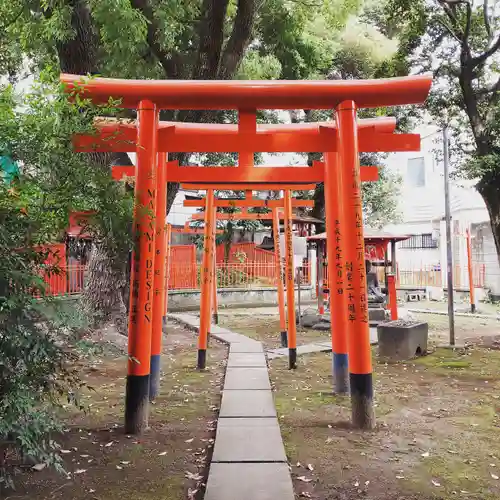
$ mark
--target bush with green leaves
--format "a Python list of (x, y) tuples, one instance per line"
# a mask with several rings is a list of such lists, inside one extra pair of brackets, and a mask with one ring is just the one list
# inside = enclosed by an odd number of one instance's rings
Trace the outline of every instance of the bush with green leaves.
[[(78, 404), (77, 396), (81, 385), (76, 369), (77, 356), (72, 344), (71, 326), (58, 301), (45, 296), (44, 275), (61, 272), (57, 264), (47, 265), (46, 244), (61, 241), (71, 210), (93, 209), (98, 211), (94, 225), (98, 227), (99, 220), (125, 228), (130, 217), (131, 197), (107, 175), (90, 163), (88, 156), (72, 153), (72, 134), (91, 131), (94, 117), (99, 114), (113, 111), (112, 107), (97, 109), (78, 99), (71, 103), (51, 74), (43, 76), (27, 95), (16, 96), (11, 86), (0, 87), (0, 156), (7, 156), (19, 165), (19, 175), (9, 180), (0, 179), (0, 492), (11, 484), (20, 463), (27, 461), (60, 467), (57, 449), (57, 433), (60, 429), (61, 405), (70, 402)], [(120, 239), (128, 241), (128, 229), (123, 229), (123, 234), (116, 230)]]

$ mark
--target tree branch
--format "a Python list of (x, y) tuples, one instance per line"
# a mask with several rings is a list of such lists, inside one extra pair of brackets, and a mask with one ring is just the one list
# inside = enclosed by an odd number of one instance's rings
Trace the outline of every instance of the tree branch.
[(154, 11), (149, 1), (150, 0), (129, 0), (132, 7), (140, 12), (147, 22), (147, 34), (146, 36), (147, 42), (153, 54), (157, 58), (165, 72), (167, 78), (177, 78), (179, 74), (178, 67), (174, 57), (166, 51), (163, 48), (159, 42), (157, 34), (160, 29), (160, 25), (154, 14)]
[(485, 28), (486, 31), (488, 36), (488, 42), (491, 43), (492, 37), (492, 33), (489, 15), (488, 12), (488, 0), (484, 0), (483, 5), (483, 16)]
[(193, 72), (192, 79), (212, 79), (216, 78), (220, 60), (223, 42), (224, 30), (224, 23), (229, 0), (204, 0), (201, 8), (204, 18), (200, 26), (198, 57)]
[(219, 79), (232, 79), (243, 57), (244, 52), (250, 41), (255, 18), (257, 11), (261, 4), (261, 0), (238, 0), (238, 10), (234, 22), (232, 32), (222, 55), (218, 75)]
[(461, 38), (459, 38), (450, 26), (449, 26), (443, 21), (439, 19), (437, 19), (437, 21), (441, 26), (445, 28), (448, 33), (457, 41), (461, 44), (462, 42)]
[(471, 62), (473, 68), (474, 67), (478, 66), (483, 63), (496, 52), (500, 49), (500, 34), (499, 36), (493, 45), (488, 49), (478, 56), (473, 58)]

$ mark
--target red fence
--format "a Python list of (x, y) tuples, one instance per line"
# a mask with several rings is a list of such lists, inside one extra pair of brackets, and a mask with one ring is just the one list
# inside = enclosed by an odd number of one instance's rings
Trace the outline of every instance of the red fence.
[(45, 273), (43, 277), (45, 284), (45, 294), (51, 296), (56, 296), (70, 294), (77, 294), (83, 292), (86, 271), (87, 267), (84, 265), (58, 265), (57, 272)]
[[(276, 273), (275, 256), (273, 252), (260, 249), (253, 243), (235, 244), (231, 247), (230, 262), (223, 262), (223, 246), (218, 246), (216, 257), (222, 256), (222, 261), (217, 261), (217, 285), (221, 288), (231, 288), (267, 286), (276, 287)], [(169, 290), (199, 290), (201, 265), (197, 261), (197, 254), (195, 245), (175, 245), (170, 248), (169, 273)], [(59, 295), (81, 293), (84, 287), (86, 266), (80, 265), (69, 265), (59, 264), (60, 272), (47, 274), (44, 278), (47, 284), (46, 294), (51, 295)], [(301, 269), (301, 284), (310, 284), (310, 266), (306, 263)]]
[[(274, 263), (274, 252), (258, 248), (255, 243), (249, 243), (244, 243), (232, 244), (229, 251), (229, 257), (227, 262), (229, 263), (246, 262), (268, 263), (270, 264)], [(216, 249), (216, 262), (220, 263), (225, 261), (225, 245), (218, 245)]]
[[(432, 266), (421, 266), (423, 267), (413, 269), (397, 270), (396, 277), (396, 287), (416, 287), (423, 288), (427, 286), (434, 286), (439, 287), (443, 286), (441, 270), (437, 269)], [(485, 264), (473, 264), (473, 280), (475, 288), (483, 288), (485, 285)], [(468, 278), (464, 284), (461, 279), (464, 269), (459, 265), (454, 265), (454, 287), (459, 289), (461, 288), (468, 289)], [(374, 267), (381, 285), (383, 285), (385, 280), (384, 268), (380, 267)], [(324, 287), (328, 289), (328, 266), (324, 265)], [(467, 271), (467, 266), (464, 270)]]
[(168, 270), (169, 289), (196, 289), (198, 286), (198, 266), (196, 260), (196, 249), (195, 245), (178, 245), (170, 247), (169, 269)]

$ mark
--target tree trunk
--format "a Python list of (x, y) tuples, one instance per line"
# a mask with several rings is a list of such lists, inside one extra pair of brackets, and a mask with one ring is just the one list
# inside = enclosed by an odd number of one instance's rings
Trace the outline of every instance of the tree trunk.
[[(80, 301), (81, 308), (85, 312), (93, 327), (97, 327), (112, 321), (121, 333), (126, 333), (127, 318), (124, 297), (127, 293), (126, 282), (128, 275), (126, 271), (128, 249), (124, 248), (122, 252), (107, 244), (106, 238), (95, 239), (89, 261), (88, 273), (85, 288)], [(69, 39), (56, 44), (60, 67), (62, 72), (84, 75), (99, 73), (100, 63), (98, 58), (100, 41), (98, 33), (94, 26), (89, 4), (86, 0), (68, 0), (67, 4), (71, 7), (71, 25), (73, 29), (73, 36)], [(106, 153), (91, 153), (88, 159), (99, 168), (109, 170), (115, 159), (122, 164), (130, 163), (128, 156), (124, 154), (115, 155)], [(45, 15), (49, 17), (53, 14), (48, 10)]]
[(497, 253), (497, 258), (500, 264), (500, 174), (487, 175), (478, 183), (477, 188), (483, 199), (488, 210), (492, 232)]
[(127, 311), (122, 293), (126, 288), (126, 269), (129, 262), (127, 258), (120, 260), (115, 259), (115, 255), (110, 254), (108, 245), (105, 240), (95, 242), (89, 263), (88, 276), (84, 294), (81, 303), (82, 308), (92, 322), (91, 326), (95, 327), (112, 322), (120, 333), (126, 334), (127, 324)]
[[(193, 79), (233, 78), (251, 37), (257, 9), (260, 2), (256, 0), (239, 0), (237, 12), (232, 32), (224, 49), (222, 50), (228, 0), (204, 0), (199, 32), (198, 56), (191, 75)], [(128, 303), (129, 256), (126, 249), (113, 251), (106, 243), (106, 234), (95, 242), (90, 258), (87, 284), (81, 299), (82, 308), (90, 315), (93, 324), (97, 326), (113, 321), (120, 331), (125, 334), (127, 321), (125, 304)], [(61, 71), (82, 75), (99, 73), (100, 67), (99, 59), (100, 43), (99, 35), (93, 23), (91, 11), (87, 0), (66, 0), (66, 4), (72, 8), (71, 20), (74, 36), (69, 40), (56, 44)], [(153, 3), (148, 0), (135, 0), (130, 3), (148, 20), (147, 40), (151, 50), (165, 70), (166, 78), (178, 78), (178, 54), (165, 53), (155, 33), (164, 27), (156, 15)], [(180, 121), (205, 121), (208, 114), (198, 111), (192, 112), (187, 111), (176, 118)], [(100, 168), (110, 168), (114, 156), (107, 154), (95, 154), (93, 159)], [(170, 209), (179, 188), (179, 184), (169, 184), (167, 192), (167, 214)], [(177, 159), (181, 165), (186, 163), (189, 158), (189, 154), (172, 155), (170, 159)], [(49, 18), (52, 14), (49, 9), (45, 14)]]

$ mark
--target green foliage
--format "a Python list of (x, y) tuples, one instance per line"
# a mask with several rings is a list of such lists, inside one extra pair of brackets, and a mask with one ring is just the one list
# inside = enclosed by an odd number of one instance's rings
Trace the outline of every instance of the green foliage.
[(39, 462), (60, 467), (54, 433), (60, 429), (57, 411), (64, 397), (75, 403), (80, 383), (74, 367), (75, 357), (70, 348), (73, 339), (72, 328), (81, 328), (86, 324), (79, 318), (60, 307), (57, 302), (45, 297), (45, 282), (41, 276), (60, 273), (65, 262), (46, 264), (49, 254), (43, 245), (60, 240), (68, 223), (68, 213), (75, 209), (99, 208), (104, 203), (112, 203), (117, 206), (104, 212), (112, 227), (117, 224), (114, 220), (130, 204), (120, 187), (104, 176), (102, 170), (89, 163), (86, 156), (73, 153), (71, 137), (74, 133), (91, 132), (93, 119), (96, 115), (112, 112), (112, 105), (97, 109), (79, 99), (69, 102), (48, 71), (25, 97), (16, 96), (11, 86), (0, 87), (0, 140), (3, 155), (7, 153), (20, 165), (20, 177), (9, 184), (0, 181), (0, 415), (0, 491), (10, 479), (22, 457), (28, 456)]

